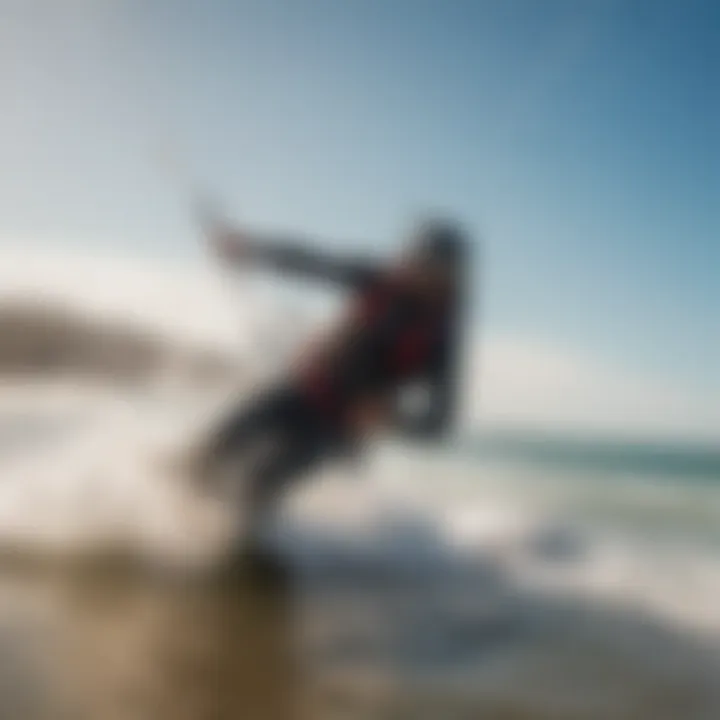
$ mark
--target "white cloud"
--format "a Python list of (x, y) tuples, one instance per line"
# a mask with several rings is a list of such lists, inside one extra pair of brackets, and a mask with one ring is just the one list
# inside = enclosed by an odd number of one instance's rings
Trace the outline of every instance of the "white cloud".
[(471, 421), (496, 426), (517, 425), (578, 431), (653, 437), (667, 436), (714, 440), (720, 439), (720, 398), (712, 395), (699, 396), (669, 381), (650, 377), (636, 377), (621, 370), (542, 342), (515, 338), (489, 338), (473, 352), (468, 410)]

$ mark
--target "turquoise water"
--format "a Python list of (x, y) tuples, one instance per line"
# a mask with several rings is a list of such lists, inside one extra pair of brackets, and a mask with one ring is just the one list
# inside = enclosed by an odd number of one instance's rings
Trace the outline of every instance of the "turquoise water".
[[(438, 454), (451, 470), (437, 468), (432, 474), (431, 484), (441, 472), (442, 486), (450, 494), (452, 485), (461, 482), (468, 486), (466, 496), (485, 507), (499, 500), (505, 505), (516, 506), (527, 514), (560, 518), (562, 522), (613, 537), (633, 537), (635, 541), (663, 544), (671, 541), (720, 554), (720, 449), (705, 445), (662, 442), (635, 442), (525, 433), (488, 433), (460, 441), (450, 450)], [(432, 454), (424, 455), (420, 466), (433, 462)]]
[(581, 440), (557, 436), (551, 437), (523, 433), (481, 436), (464, 442), (463, 449), (482, 459), (510, 459), (565, 471), (595, 469), (610, 478), (615, 477), (640, 476), (657, 480), (677, 480), (697, 482), (720, 483), (720, 447), (716, 448), (705, 445), (677, 444), (666, 442), (628, 442), (605, 440)]

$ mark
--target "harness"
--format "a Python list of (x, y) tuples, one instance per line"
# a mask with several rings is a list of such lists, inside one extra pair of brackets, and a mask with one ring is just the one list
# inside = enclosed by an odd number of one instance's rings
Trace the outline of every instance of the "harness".
[[(421, 370), (427, 364), (438, 334), (441, 313), (436, 311), (430, 314), (421, 314), (399, 331), (388, 348), (382, 362), (389, 373), (398, 380), (403, 380)], [(383, 284), (360, 300), (360, 321), (371, 327), (388, 313), (405, 291), (403, 285), (395, 280)]]
[[(385, 382), (389, 384), (398, 384), (420, 373), (427, 367), (439, 335), (443, 318), (443, 309), (439, 308), (430, 313), (421, 312), (398, 331), (387, 347), (383, 348), (379, 359), (379, 367)], [(389, 278), (363, 294), (358, 299), (352, 313), (352, 320), (371, 331), (402, 299), (407, 291), (403, 283), (395, 278)], [(303, 388), (314, 403), (329, 413), (342, 412), (343, 398), (339, 396), (333, 382), (333, 358), (325, 358), (311, 366), (301, 381)]]

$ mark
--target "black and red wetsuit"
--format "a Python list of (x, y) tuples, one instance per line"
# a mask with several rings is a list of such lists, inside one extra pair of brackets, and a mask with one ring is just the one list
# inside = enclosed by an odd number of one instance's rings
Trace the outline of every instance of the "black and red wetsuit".
[(349, 450), (354, 441), (345, 424), (346, 413), (359, 399), (382, 395), (391, 396), (410, 383), (422, 382), (429, 392), (423, 413), (408, 414), (398, 402), (390, 429), (404, 436), (430, 438), (442, 435), (449, 429), (455, 414), (458, 370), (460, 291), (441, 305), (428, 303), (391, 272), (359, 260), (337, 260), (311, 250), (283, 243), (261, 241), (251, 247), (253, 261), (283, 273), (301, 274), (331, 282), (351, 291), (347, 332), (343, 333), (338, 348), (327, 353), (320, 352), (303, 371), (292, 373), (284, 383), (267, 391), (227, 420), (218, 433), (215, 453), (243, 452), (260, 438), (271, 437), (275, 448), (255, 470), (257, 494), (263, 498), (273, 496), (279, 488), (325, 458)]

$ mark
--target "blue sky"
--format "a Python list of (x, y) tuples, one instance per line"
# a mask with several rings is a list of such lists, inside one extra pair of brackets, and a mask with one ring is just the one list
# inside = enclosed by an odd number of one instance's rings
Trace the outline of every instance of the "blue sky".
[(720, 137), (720, 5), (711, 1), (521, 0), (195, 0), (67, 0), (0, 0), (0, 241), (88, 247), (98, 252), (175, 257), (197, 256), (196, 238), (156, 158), (167, 146), (178, 152), (203, 180), (219, 191), (236, 217), (314, 235), (336, 249), (358, 244), (370, 251), (389, 252), (411, 213), (430, 207), (457, 214), (484, 241), (484, 318), (491, 333), (537, 339), (642, 374), (648, 372), (688, 388), (720, 392)]

